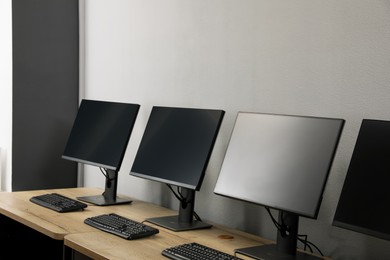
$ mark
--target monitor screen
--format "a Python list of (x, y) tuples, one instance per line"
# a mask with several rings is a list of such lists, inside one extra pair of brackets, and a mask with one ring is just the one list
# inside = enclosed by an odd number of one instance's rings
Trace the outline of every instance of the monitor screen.
[[(199, 191), (203, 180), (210, 156), (220, 128), (224, 114), (223, 110), (192, 108), (170, 107), (154, 106), (151, 111), (143, 136), (134, 160), (130, 174), (139, 177), (179, 187), (182, 189), (181, 196), (187, 210), (192, 208), (187, 206), (193, 205), (193, 201), (189, 204), (186, 196), (194, 197), (194, 191)], [(187, 219), (182, 219), (182, 226), (186, 226), (186, 221), (189, 229), (192, 221), (192, 212), (187, 212), (182, 214), (188, 214)], [(177, 230), (177, 227), (171, 229)]]
[(117, 174), (120, 168), (135, 121), (139, 110), (140, 105), (135, 104), (83, 99), (80, 104), (76, 117), (63, 153), (62, 158), (99, 167), (106, 176), (106, 189), (103, 197), (99, 196), (92, 199), (91, 203), (98, 204), (116, 203), (116, 189)]
[(390, 182), (390, 121), (367, 119), (363, 119), (360, 128), (349, 166), (333, 221), (333, 225), (386, 240), (390, 240), (390, 223), (388, 217), (390, 194), (389, 184)]
[[(340, 119), (274, 114), (243, 112), (239, 112), (232, 133), (217, 182), (214, 191), (217, 194), (279, 210), (285, 216), (295, 216), (296, 226), (298, 216), (316, 218), (319, 210), (323, 192), (345, 120)], [(291, 254), (295, 254), (296, 244), (291, 246)], [(292, 240), (296, 243), (296, 236)]]

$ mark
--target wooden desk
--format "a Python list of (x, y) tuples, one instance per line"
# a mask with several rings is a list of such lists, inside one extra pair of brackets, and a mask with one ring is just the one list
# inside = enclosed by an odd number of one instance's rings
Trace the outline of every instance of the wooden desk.
[[(175, 232), (147, 223), (160, 229), (160, 233), (149, 237), (136, 240), (125, 240), (107, 233), (99, 232), (91, 232), (66, 235), (63, 243), (67, 246), (93, 259), (103, 260), (104, 259), (118, 260), (123, 259), (168, 259), (161, 255), (162, 250), (168, 247), (191, 242), (197, 242), (225, 252), (234, 255), (234, 249), (236, 248), (259, 245), (268, 241), (257, 237), (220, 227), (214, 226), (209, 229), (194, 230), (190, 231)], [(242, 256), (239, 256), (244, 259), (249, 259)]]
[(74, 198), (88, 194), (101, 194), (104, 190), (92, 188), (72, 188), (70, 189), (34, 190), (32, 191), (6, 192), (0, 192), (0, 214), (1, 214), (24, 225), (41, 233), (55, 240), (63, 240), (65, 235), (75, 233), (93, 231), (94, 229), (84, 224), (83, 221), (86, 217), (109, 211), (109, 208), (104, 208), (92, 205), (89, 205), (84, 211), (74, 212), (60, 213), (35, 204), (28, 200), (33, 196), (48, 193), (57, 192), (71, 198)]
[[(71, 198), (82, 196), (102, 194), (103, 190), (94, 188), (73, 188), (69, 189), (38, 190), (15, 192), (0, 192), (0, 214), (41, 234), (46, 237), (59, 243), (64, 248), (62, 258), (73, 258), (75, 251), (93, 259), (167, 259), (161, 255), (161, 251), (168, 247), (190, 242), (197, 242), (233, 255), (234, 249), (270, 243), (271, 241), (249, 234), (217, 225), (213, 223), (213, 227), (209, 229), (176, 232), (156, 226), (160, 232), (154, 236), (133, 240), (126, 240), (106, 232), (98, 230), (88, 225), (84, 224), (84, 220), (89, 217), (107, 213), (115, 213), (140, 222), (144, 221), (146, 218), (173, 215), (178, 212), (153, 204), (134, 199), (131, 204), (104, 206), (89, 205), (84, 211), (60, 213), (35, 204), (29, 201), (32, 196), (54, 192), (59, 193)], [(146, 221), (148, 225), (154, 225)]]
[[(63, 242), (65, 235), (79, 233), (97, 231), (83, 222), (85, 218), (112, 211), (112, 210), (121, 212), (114, 207), (105, 207), (90, 205), (83, 211), (62, 213), (57, 212), (30, 202), (29, 199), (33, 196), (48, 193), (56, 192), (71, 198), (75, 198), (79, 196), (102, 194), (103, 190), (94, 188), (72, 188), (70, 189), (61, 189), (39, 190), (11, 192), (0, 192), (0, 241), (2, 244), (2, 248), (14, 247), (15, 244), (20, 245), (22, 250), (17, 250), (13, 252), (16, 258), (36, 257), (44, 259), (57, 259), (68, 258), (68, 250), (65, 250)], [(25, 244), (33, 244), (40, 250), (24, 250)], [(122, 205), (122, 207), (130, 207), (130, 205)], [(41, 249), (39, 246), (40, 243), (44, 245)]]
[[(163, 249), (185, 243), (197, 242), (227, 253), (233, 255), (235, 249), (261, 245), (272, 243), (272, 241), (253, 235), (213, 223), (212, 227), (208, 229), (204, 229), (176, 232), (158, 226), (145, 221), (145, 224), (158, 228), (160, 232), (153, 236), (135, 240), (126, 240), (105, 232), (98, 231), (72, 234), (66, 235), (64, 241), (65, 246), (69, 247), (90, 258), (98, 260), (147, 259), (168, 259), (160, 255)], [(150, 217), (177, 215), (176, 211), (171, 210), (149, 203), (135, 200), (130, 207), (119, 208), (117, 213), (127, 217), (141, 222)], [(236, 255), (243, 259), (253, 259), (242, 255)]]
[[(93, 259), (167, 259), (161, 255), (162, 250), (168, 247), (190, 242), (198, 242), (220, 250), (230, 254), (234, 254), (234, 249), (240, 247), (252, 246), (271, 242), (259, 237), (234, 230), (222, 227), (212, 223), (213, 227), (209, 229), (204, 229), (188, 231), (176, 232), (145, 222), (145, 224), (153, 226), (159, 229), (159, 233), (150, 237), (134, 240), (126, 240), (108, 233), (96, 230), (89, 232), (72, 233), (65, 236), (64, 241), (64, 245), (76, 251)], [(140, 222), (144, 221), (146, 218), (162, 216), (176, 215), (177, 212), (157, 205), (133, 199), (132, 204), (126, 206), (122, 205), (105, 207), (101, 211), (106, 211), (106, 213), (114, 212), (121, 215)]]

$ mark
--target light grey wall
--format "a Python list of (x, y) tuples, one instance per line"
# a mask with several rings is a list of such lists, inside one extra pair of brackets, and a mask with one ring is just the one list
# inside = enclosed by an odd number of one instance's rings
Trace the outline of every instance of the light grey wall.
[(0, 0), (0, 79), (0, 116), (1, 120), (0, 127), (0, 190), (11, 190), (11, 181), (10, 177), (11, 167), (12, 141), (12, 21), (11, 10), (12, 0)]
[[(86, 98), (141, 103), (140, 111), (119, 176), (119, 193), (177, 208), (177, 203), (163, 185), (129, 176), (130, 169), (152, 105), (198, 107), (225, 109), (226, 115), (210, 161), (201, 191), (197, 193), (196, 211), (204, 219), (227, 225), (274, 239), (276, 232), (264, 208), (214, 195), (213, 190), (222, 162), (237, 111), (268, 112), (345, 118), (346, 123), (325, 192), (318, 220), (300, 218), (300, 233), (309, 234), (309, 240), (316, 244), (327, 255), (337, 259), (390, 259), (390, 243), (385, 241), (331, 226), (331, 224), (362, 118), (390, 119), (389, 109), (390, 89), (390, 2), (385, 0), (336, 0), (324, 1), (316, 0), (274, 1), (256, 0), (145, 0), (141, 1), (129, 0), (106, 1), (102, 0), (85, 0), (85, 56), (84, 81)], [(97, 168), (85, 167), (85, 186), (104, 187), (103, 177)]]

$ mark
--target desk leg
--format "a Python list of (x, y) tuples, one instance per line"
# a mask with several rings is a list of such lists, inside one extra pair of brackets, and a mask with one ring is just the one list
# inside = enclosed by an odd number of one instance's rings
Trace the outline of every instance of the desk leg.
[(63, 256), (63, 260), (93, 260), (93, 259), (88, 257), (69, 247), (65, 245), (63, 250), (64, 254)]
[(63, 245), (63, 260), (74, 260), (73, 254), (73, 250), (65, 245)]

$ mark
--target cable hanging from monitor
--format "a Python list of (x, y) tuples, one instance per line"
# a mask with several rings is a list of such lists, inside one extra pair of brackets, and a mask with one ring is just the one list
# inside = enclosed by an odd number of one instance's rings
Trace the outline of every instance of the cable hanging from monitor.
[[(181, 203), (185, 203), (185, 204), (189, 202), (190, 201), (187, 201), (185, 197), (184, 198), (180, 191), (178, 186), (177, 189), (177, 193), (172, 187), (172, 185), (168, 184), (166, 184), (171, 191), (174, 195)], [(193, 214), (196, 220), (198, 221), (202, 221), (198, 214), (194, 211)]]
[(108, 172), (107, 174), (107, 169), (100, 167), (99, 168), (101, 172), (104, 176), (106, 179), (106, 180), (111, 181), (115, 179), (116, 178), (110, 178)]
[[(282, 210), (281, 213), (282, 215), (280, 224), (274, 217), (269, 207), (265, 207), (265, 208), (270, 216), (273, 223), (276, 227), (279, 232), (281, 232), (281, 235), (284, 236), (288, 236), (289, 231), (289, 227), (284, 223), (283, 212)], [(298, 234), (297, 236), (297, 240), (301, 242), (304, 246), (305, 247), (302, 249), (306, 251), (307, 247), (312, 254), (313, 252), (312, 246), (319, 252), (321, 256), (324, 256), (320, 249), (313, 243), (307, 240), (307, 235)]]

